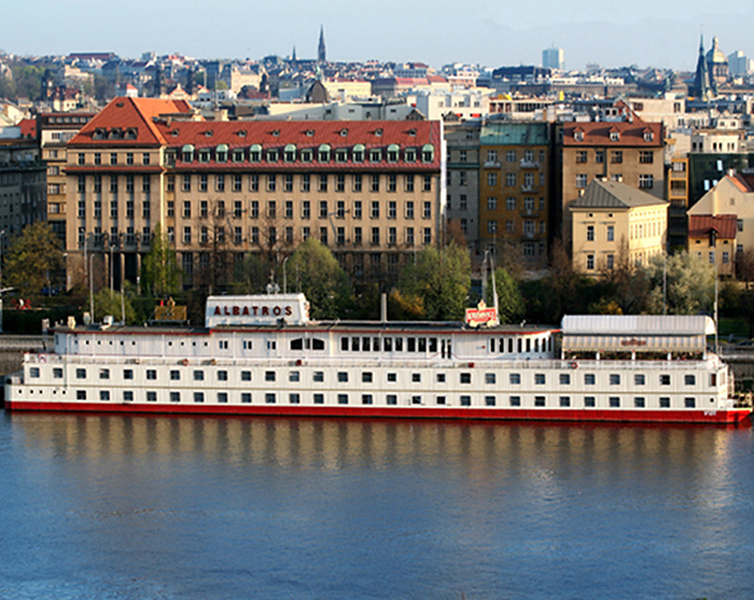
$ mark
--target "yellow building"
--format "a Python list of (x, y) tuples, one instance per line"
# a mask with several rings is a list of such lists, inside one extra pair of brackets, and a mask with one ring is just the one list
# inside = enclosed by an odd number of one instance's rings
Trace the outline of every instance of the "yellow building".
[(479, 152), (480, 161), (479, 198), (480, 245), (483, 250), (491, 250), (498, 253), (513, 252), (519, 257), (523, 266), (529, 269), (538, 269), (546, 267), (548, 254), (547, 241), (548, 236), (547, 223), (549, 211), (548, 173), (550, 160), (549, 127), (548, 123), (519, 122), (487, 123), (481, 129)]
[(568, 208), (571, 214), (574, 270), (593, 275), (615, 268), (621, 262), (627, 260), (630, 265), (646, 264), (652, 256), (663, 253), (666, 244), (668, 203), (620, 182), (595, 180), (590, 183), (581, 197), (571, 203)]

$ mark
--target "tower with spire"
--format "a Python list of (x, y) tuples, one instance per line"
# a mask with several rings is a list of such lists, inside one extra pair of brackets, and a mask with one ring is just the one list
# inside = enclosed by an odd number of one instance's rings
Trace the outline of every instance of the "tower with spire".
[(707, 62), (704, 50), (703, 39), (703, 35), (700, 35), (700, 40), (699, 53), (695, 75), (691, 94), (699, 99), (708, 100), (711, 96), (712, 89), (710, 84), (710, 80)]
[(324, 29), (322, 24), (321, 26), (319, 39), (318, 50), (318, 54), (317, 58), (318, 62), (322, 62), (322, 63), (326, 62), (326, 49), (324, 37)]

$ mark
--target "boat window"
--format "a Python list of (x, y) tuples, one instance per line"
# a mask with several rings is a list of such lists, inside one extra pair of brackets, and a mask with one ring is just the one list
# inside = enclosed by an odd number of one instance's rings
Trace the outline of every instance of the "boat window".
[(513, 338), (508, 338), (508, 353), (513, 353)]
[(645, 375), (643, 374), (635, 374), (634, 377), (634, 385), (645, 385)]
[(123, 374), (123, 378), (126, 380), (133, 380), (134, 378), (134, 371), (131, 369), (124, 369)]
[(660, 377), (660, 384), (663, 385), (670, 385), (671, 380), (670, 379), (670, 375), (668, 374), (661, 374)]
[(86, 390), (77, 390), (76, 393), (76, 399), (79, 400), (85, 400), (87, 399), (86, 394)]
[(265, 381), (270, 382), (274, 382), (276, 379), (276, 372), (274, 371), (265, 371)]
[(520, 407), (521, 405), (521, 397), (519, 396), (510, 396), (509, 399), (509, 403), (511, 407)]
[(496, 382), (496, 374), (494, 373), (486, 373), (485, 376), (485, 383), (488, 384), (495, 384)]
[(510, 384), (515, 385), (519, 385), (521, 382), (521, 378), (520, 374), (516, 373), (511, 373), (509, 377), (510, 383)]
[(437, 373), (436, 377), (436, 381), (439, 383), (445, 383), (446, 381), (446, 374), (444, 373)]
[(341, 340), (341, 350), (347, 352), (349, 349), (349, 339), (346, 337), (342, 337)]
[(399, 337), (395, 338), (395, 351), (398, 352), (402, 352), (403, 350), (403, 339), (402, 337)]
[(464, 395), (460, 396), (460, 405), (463, 406), (470, 406), (471, 404), (471, 396), (467, 395)]
[(446, 403), (446, 397), (444, 396), (437, 396), (436, 399), (436, 404), (441, 405), (445, 405)]
[(290, 393), (289, 396), (289, 403), (292, 404), (299, 404), (300, 402), (300, 394), (298, 393)]
[(372, 338), (372, 343), (373, 351), (378, 352), (380, 349), (380, 338), (376, 337)]
[(570, 374), (566, 373), (561, 373), (559, 376), (560, 384), (563, 385), (570, 385)]
[(180, 402), (180, 392), (175, 391), (171, 391), (170, 394), (170, 402), (176, 402), (176, 403)]
[(370, 349), (371, 345), (370, 344), (371, 338), (367, 337), (363, 337), (362, 340), (362, 350), (366, 352), (371, 350)]
[(535, 373), (535, 384), (538, 385), (544, 385), (546, 381), (545, 374), (541, 373), (537, 373), (536, 375)]
[(324, 404), (324, 395), (325, 394), (317, 393), (313, 395), (313, 400), (315, 404)]
[(386, 397), (386, 403), (389, 405), (396, 405), (397, 403), (397, 395), (392, 394), (388, 394)]
[(373, 396), (370, 394), (363, 394), (362, 397), (362, 404), (366, 405), (370, 405), (373, 404)]
[(609, 379), (610, 386), (611, 385), (620, 385), (620, 374), (610, 374)]
[(351, 340), (351, 350), (354, 351), (359, 351), (360, 347), (360, 338), (354, 336)]
[(620, 407), (620, 398), (618, 397), (610, 397), (609, 400), (609, 406), (612, 408), (616, 408)]
[(156, 380), (157, 378), (157, 371), (153, 369), (148, 369), (146, 372), (146, 376), (147, 380)]
[(267, 349), (270, 350), (276, 350), (276, 340), (267, 340)]
[(155, 391), (147, 391), (146, 396), (147, 401), (150, 402), (156, 402), (157, 400), (157, 392)]
[(388, 337), (387, 338), (383, 338), (383, 348), (385, 352), (392, 352), (392, 338)]
[(427, 340), (425, 337), (422, 337), (418, 338), (418, 351), (421, 352), (426, 353), (427, 349)]
[(407, 351), (410, 352), (415, 352), (416, 350), (416, 339), (412, 337), (408, 337), (410, 338), (407, 338)]
[(170, 373), (170, 379), (173, 380), (180, 380), (180, 371), (178, 370), (171, 370)]
[(689, 385), (692, 386), (696, 384), (696, 379), (694, 374), (685, 374), (684, 379), (685, 385)]
[(531, 351), (531, 338), (526, 338), (526, 351), (527, 353)]
[(422, 397), (419, 395), (413, 395), (411, 399), (411, 403), (415, 405), (421, 405), (422, 403)]
[(539, 338), (535, 338), (534, 343), (534, 350), (535, 352), (539, 352)]
[[(712, 373), (711, 375), (710, 373), (710, 386), (713, 387), (717, 386), (717, 375), (716, 373)], [(62, 369), (61, 371), (61, 377), (62, 375)]]
[(244, 403), (251, 403), (252, 399), (251, 393), (245, 392), (244, 391), (241, 395), (241, 402)]
[(496, 405), (496, 401), (495, 396), (485, 396), (485, 405), (488, 406), (494, 406)]
[(110, 370), (107, 368), (101, 368), (99, 372), (99, 378), (102, 379), (109, 379), (110, 377)]
[(519, 353), (519, 355), (522, 351), (522, 339), (520, 338), (518, 338), (517, 343), (517, 353)]
[(544, 407), (545, 405), (545, 397), (543, 396), (535, 396), (535, 401), (534, 403), (535, 407)]
[(324, 382), (324, 372), (322, 371), (314, 371), (313, 376), (313, 381), (316, 382)]
[(596, 379), (595, 374), (587, 373), (585, 374), (584, 375), (584, 384), (587, 385), (595, 385)]
[(390, 382), (396, 382), (397, 380), (397, 373), (391, 372), (392, 373), (387, 373), (387, 381)]
[(56, 378), (63, 378), (63, 369), (61, 368), (53, 368), (53, 377)]
[(660, 397), (659, 400), (659, 404), (661, 408), (670, 408), (670, 398), (668, 397)]
[(695, 408), (695, 398), (691, 397), (685, 397), (684, 402), (685, 408)]
[(471, 373), (467, 372), (464, 372), (460, 374), (460, 383), (463, 384), (471, 384)]
[(337, 377), (338, 382), (348, 382), (348, 373), (346, 372), (338, 372)]
[(40, 371), (39, 367), (31, 367), (29, 371), (30, 377), (33, 378), (39, 378), (40, 376)]
[(289, 374), (289, 381), (292, 382), (299, 382), (300, 380), (300, 372), (298, 371), (290, 371)]
[(86, 377), (86, 369), (82, 368), (77, 368), (76, 371), (76, 378), (79, 379), (85, 379)]
[(100, 397), (100, 401), (109, 401), (110, 399), (110, 394), (109, 390), (101, 390), (99, 395)]
[(362, 382), (365, 383), (372, 383), (373, 381), (373, 373), (371, 372), (363, 372), (362, 375)]
[(596, 403), (595, 401), (595, 397), (590, 396), (586, 396), (584, 399), (584, 406), (588, 408), (592, 408), (595, 407)]
[(252, 340), (243, 340), (243, 350), (251, 350), (252, 348)]
[(429, 338), (429, 352), (434, 353), (438, 352), (438, 342), (437, 338)]
[(273, 404), (276, 403), (276, 394), (274, 393), (266, 393), (265, 396), (265, 403), (269, 404)]
[(337, 400), (338, 404), (348, 404), (348, 394), (338, 394), (337, 396)]
[(228, 371), (226, 370), (219, 370), (217, 373), (217, 377), (218, 381), (227, 381), (228, 379)]
[(193, 379), (196, 381), (200, 381), (204, 380), (204, 371), (202, 370), (194, 370), (193, 373)]
[(251, 381), (251, 371), (243, 370), (245, 371), (241, 371), (241, 380), (244, 381)]
[(123, 393), (123, 401), (126, 402), (132, 402), (133, 400), (133, 391), (131, 390), (124, 390)]
[(419, 373), (412, 373), (412, 382), (416, 383), (420, 383), (421, 381), (421, 374)]
[(570, 407), (571, 403), (570, 402), (570, 397), (564, 396), (559, 398), (559, 403), (560, 407)]
[(291, 340), (290, 346), (291, 350), (303, 350), (304, 346), (304, 342), (303, 338), (298, 338)]
[(634, 406), (637, 408), (644, 408), (645, 406), (645, 398), (643, 397), (635, 397), (634, 400)]
[(203, 403), (204, 401), (204, 392), (194, 392), (194, 402), (197, 403)]

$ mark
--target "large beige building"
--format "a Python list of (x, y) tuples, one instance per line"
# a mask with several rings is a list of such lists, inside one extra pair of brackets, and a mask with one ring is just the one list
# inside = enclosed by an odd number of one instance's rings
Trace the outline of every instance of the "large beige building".
[(444, 219), (444, 146), (442, 122), (372, 121), (205, 121), (198, 118), (185, 103), (150, 99), (116, 98), (69, 142), (67, 167), (69, 200), (68, 245), (69, 260), (81, 261), (90, 252), (113, 264), (109, 271), (116, 280), (136, 280), (157, 225), (166, 233), (183, 269), (185, 286), (211, 282), (217, 286), (227, 285), (234, 265), (252, 253), (273, 262), (282, 261), (302, 241), (314, 236), (331, 249), (344, 267), (357, 277), (381, 281), (396, 275), (402, 262), (422, 246), (438, 242)]
[(582, 196), (568, 206), (572, 216), (573, 264), (575, 269), (586, 274), (593, 275), (615, 268), (622, 262), (632, 265), (646, 264), (652, 257), (665, 251), (667, 228), (668, 203), (620, 182), (595, 180), (590, 183)]

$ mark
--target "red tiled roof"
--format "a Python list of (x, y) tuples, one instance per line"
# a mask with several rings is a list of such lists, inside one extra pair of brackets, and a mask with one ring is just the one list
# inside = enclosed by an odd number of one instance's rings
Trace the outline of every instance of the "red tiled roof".
[[(334, 168), (384, 169), (388, 165), (392, 168), (439, 169), (442, 140), (439, 121), (238, 121), (217, 122), (175, 121), (169, 125), (163, 122), (159, 124), (161, 136), (165, 138), (169, 146), (180, 150), (185, 144), (191, 144), (198, 150), (204, 148), (215, 148), (222, 143), (230, 148), (248, 148), (257, 143), (264, 149), (279, 149), (280, 161), (274, 165), (276, 169), (326, 168), (330, 170)], [(296, 161), (286, 163), (283, 159), (283, 150), (287, 144), (294, 144), (297, 149), (312, 149), (316, 151), (322, 144), (328, 144), (332, 151), (342, 148), (351, 149), (358, 144), (364, 145), (366, 151), (375, 148), (386, 150), (389, 145), (396, 144), (402, 149), (415, 148), (419, 154), (426, 143), (434, 146), (434, 161), (425, 164), (418, 155), (416, 163), (405, 163), (401, 152), (397, 163), (387, 163), (387, 152), (382, 153), (382, 162), (372, 163), (367, 155), (362, 163), (349, 162), (338, 162), (334, 160), (321, 164), (315, 160), (305, 163), (300, 161), (300, 152)], [(196, 159), (189, 165), (180, 162), (180, 155), (175, 167), (227, 168), (252, 167), (269, 168), (269, 163), (264, 162), (258, 163), (197, 163)]]
[[(565, 123), (563, 129), (563, 146), (591, 146), (595, 145), (619, 147), (633, 146), (662, 147), (662, 123), (647, 123), (636, 118), (633, 123), (629, 122), (578, 122)], [(583, 131), (583, 141), (578, 141), (573, 138), (576, 131)], [(617, 131), (620, 135), (618, 141), (612, 141), (609, 133)], [(646, 141), (643, 134), (650, 130), (653, 134), (652, 141)]]
[[(113, 100), (88, 123), (82, 128), (80, 132), (69, 141), (69, 146), (97, 144), (117, 146), (130, 145), (161, 144), (166, 143), (157, 126), (154, 119), (160, 115), (191, 112), (191, 107), (186, 101), (145, 98), (118, 97)], [(107, 131), (118, 128), (124, 130), (131, 128), (137, 131), (136, 138), (131, 140), (119, 139), (94, 139), (94, 132), (99, 129)]]
[(724, 214), (722, 215), (689, 215), (688, 232), (689, 239), (704, 238), (708, 236), (710, 231), (714, 229), (717, 233), (717, 237), (721, 239), (735, 239), (737, 228), (737, 215), (733, 214)]
[(36, 119), (30, 119), (26, 118), (21, 120), (19, 124), (20, 128), (21, 136), (24, 138), (36, 138), (37, 134), (37, 124)]

